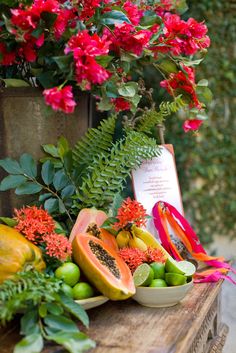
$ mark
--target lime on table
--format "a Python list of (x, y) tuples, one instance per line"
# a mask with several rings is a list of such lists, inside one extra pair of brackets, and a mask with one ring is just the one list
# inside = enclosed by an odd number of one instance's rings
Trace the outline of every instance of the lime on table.
[(167, 285), (172, 286), (179, 286), (185, 284), (186, 284), (186, 276), (182, 275), (183, 274), (173, 273), (166, 273), (165, 276), (165, 280), (167, 284)]
[(190, 262), (185, 260), (183, 261), (179, 261), (179, 262), (170, 257), (166, 260), (165, 267), (165, 271), (167, 272), (174, 273), (183, 274), (187, 276), (191, 276), (196, 272), (196, 268), (193, 263)]
[(136, 287), (143, 286), (149, 286), (151, 283), (154, 277), (154, 272), (153, 270), (148, 264), (144, 263), (137, 267), (133, 274), (133, 277), (134, 283)]
[(153, 279), (149, 287), (167, 287), (167, 284), (164, 279), (160, 279), (160, 278), (158, 279)]
[(74, 286), (72, 290), (73, 290), (73, 298), (77, 300), (80, 300), (90, 298), (94, 296), (94, 291), (93, 287), (89, 284), (85, 282), (79, 282)]
[(152, 268), (154, 272), (154, 279), (164, 279), (165, 277), (165, 264), (157, 262), (152, 262), (150, 265), (151, 269)]

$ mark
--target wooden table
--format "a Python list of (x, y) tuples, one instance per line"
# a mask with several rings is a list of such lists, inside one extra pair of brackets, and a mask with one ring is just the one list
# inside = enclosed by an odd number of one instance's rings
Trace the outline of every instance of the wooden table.
[[(215, 284), (196, 284), (182, 302), (175, 306), (170, 308), (161, 308), (154, 309), (141, 306), (132, 300), (121, 302), (109, 302), (97, 308), (89, 310), (90, 322), (90, 327), (87, 333), (97, 342), (97, 346), (91, 353), (221, 353), (224, 345), (228, 330), (228, 327), (221, 322), (220, 307), (220, 293), (222, 282)], [(2, 339), (0, 337), (0, 353), (12, 353), (12, 348), (17, 337), (15, 333), (11, 332)], [(51, 353), (58, 352), (58, 348), (49, 347), (43, 351), (46, 353)]]

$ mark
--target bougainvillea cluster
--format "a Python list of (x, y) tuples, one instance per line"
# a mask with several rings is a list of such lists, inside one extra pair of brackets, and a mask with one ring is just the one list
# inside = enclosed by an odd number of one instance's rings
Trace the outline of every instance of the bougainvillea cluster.
[[(77, 105), (77, 89), (90, 91), (99, 99), (99, 110), (113, 110), (117, 112), (137, 109), (141, 99), (140, 91), (136, 90), (129, 90), (127, 84), (137, 82), (143, 74), (144, 67), (155, 64), (164, 77), (161, 86), (174, 96), (181, 94), (191, 108), (195, 107), (200, 110), (204, 107), (197, 96), (194, 69), (196, 62), (192, 64), (192, 56), (205, 51), (210, 44), (206, 25), (191, 18), (184, 20), (180, 15), (186, 7), (185, 1), (164, 0), (156, 1), (141, 1), (136, 3), (129, 0), (76, 0), (32, 0), (20, 2), (9, 0), (0, 18), (0, 64), (14, 72), (13, 68), (17, 68), (16, 72), (19, 78), (19, 68), (23, 68), (21, 72), (21, 79), (28, 80), (33, 77), (35, 83), (45, 89), (44, 96), (47, 104), (55, 110), (72, 113)], [(166, 66), (162, 61), (166, 58), (172, 61), (172, 68)], [(8, 78), (10, 71), (6, 71)]]
[(14, 211), (14, 220), (18, 223), (14, 228), (22, 234), (30, 241), (37, 245), (41, 245), (43, 249), (48, 256), (57, 258), (58, 260), (63, 261), (70, 257), (72, 252), (71, 244), (67, 238), (64, 235), (55, 233), (55, 223), (52, 217), (44, 210), (35, 206), (28, 206)]

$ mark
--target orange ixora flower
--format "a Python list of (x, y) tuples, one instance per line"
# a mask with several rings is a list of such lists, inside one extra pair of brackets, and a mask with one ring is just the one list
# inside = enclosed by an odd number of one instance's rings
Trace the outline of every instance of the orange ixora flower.
[(146, 218), (148, 216), (145, 209), (142, 205), (142, 204), (135, 200), (133, 200), (129, 197), (125, 200), (124, 200), (119, 209), (116, 217), (119, 221), (113, 225), (117, 229), (124, 228), (127, 224), (128, 223), (134, 223), (139, 227), (145, 227), (147, 221)]
[(71, 255), (72, 251), (71, 243), (69, 241), (66, 237), (60, 234), (55, 233), (55, 223), (53, 219), (49, 214), (49, 213), (41, 208), (37, 208), (36, 206), (27, 206), (29, 207), (24, 207), (19, 210), (14, 209), (15, 216), (14, 218), (17, 222), (17, 224), (14, 228), (22, 234), (30, 241), (37, 245), (43, 245), (43, 249), (45, 246), (45, 253), (51, 257), (55, 257), (62, 261), (67, 259)]

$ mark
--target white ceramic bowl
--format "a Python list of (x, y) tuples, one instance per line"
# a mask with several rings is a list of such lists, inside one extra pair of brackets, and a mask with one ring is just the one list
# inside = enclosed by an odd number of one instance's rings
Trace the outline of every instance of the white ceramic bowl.
[(187, 293), (193, 286), (193, 282), (192, 281), (188, 283), (180, 286), (162, 287), (136, 287), (136, 293), (133, 297), (138, 303), (144, 306), (151, 307), (168, 307), (176, 305), (180, 301), (185, 297)]

